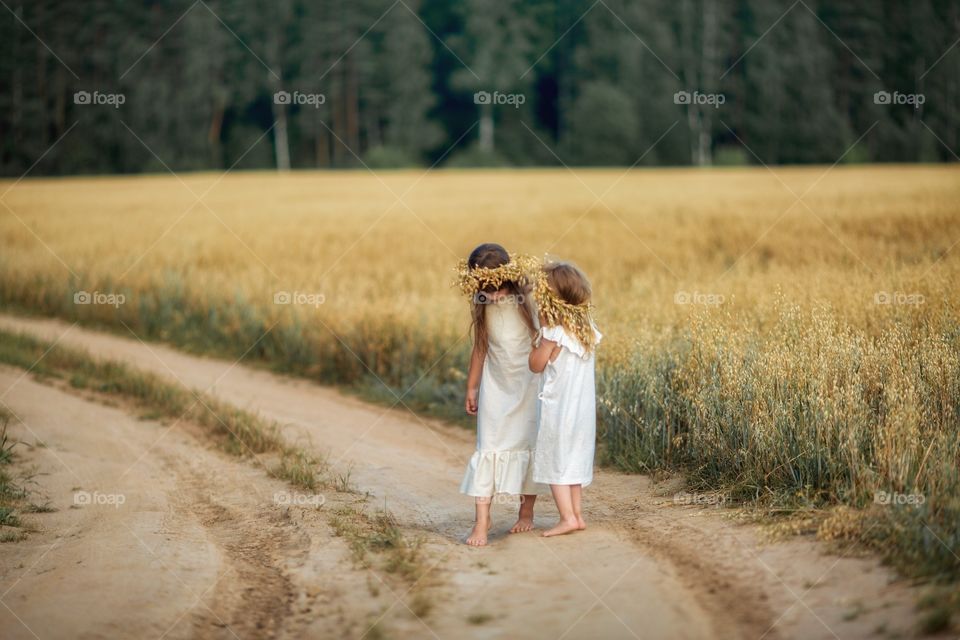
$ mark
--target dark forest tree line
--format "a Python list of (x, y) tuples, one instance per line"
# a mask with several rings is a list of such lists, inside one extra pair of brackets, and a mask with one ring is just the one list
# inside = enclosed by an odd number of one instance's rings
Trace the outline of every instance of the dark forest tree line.
[(81, 2), (8, 0), (0, 15), (0, 169), (5, 175), (117, 172), (243, 168), (320, 168), (431, 165), (657, 165), (863, 161), (954, 161), (960, 150), (960, 3), (956, 0), (805, 0), (798, 2), (759, 0), (319, 0), (85, 0)]

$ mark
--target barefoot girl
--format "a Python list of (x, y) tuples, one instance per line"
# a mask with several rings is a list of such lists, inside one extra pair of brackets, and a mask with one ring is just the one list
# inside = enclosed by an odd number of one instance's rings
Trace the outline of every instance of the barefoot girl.
[(487, 542), (492, 497), (497, 494), (521, 495), (518, 520), (509, 531), (515, 533), (532, 530), (536, 488), (532, 480), (531, 465), (537, 430), (536, 422), (538, 377), (528, 369), (527, 360), (531, 342), (537, 333), (535, 313), (527, 276), (531, 271), (529, 259), (519, 258), (512, 260), (504, 248), (496, 244), (481, 244), (459, 267), (459, 284), (462, 292), (471, 297), (474, 341), (467, 380), (465, 407), (468, 414), (477, 416), (477, 449), (469, 461), (460, 489), (462, 493), (475, 497), (476, 518), (474, 528), (465, 542), (474, 546), (484, 546)]
[(556, 526), (544, 532), (544, 536), (559, 535), (587, 528), (581, 513), (581, 489), (592, 481), (596, 426), (595, 403), (595, 373), (594, 350), (601, 338), (590, 316), (591, 287), (585, 275), (574, 265), (564, 262), (552, 262), (544, 265), (536, 283), (535, 295), (540, 311), (540, 342), (529, 355), (529, 368), (534, 372), (542, 372), (539, 412), (539, 426), (533, 466), (533, 477), (536, 482), (549, 484), (561, 518)]

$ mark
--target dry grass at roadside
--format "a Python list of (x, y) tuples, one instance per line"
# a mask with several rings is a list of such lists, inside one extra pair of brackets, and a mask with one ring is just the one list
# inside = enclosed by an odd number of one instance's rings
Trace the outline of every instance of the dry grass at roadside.
[[(150, 373), (113, 361), (97, 359), (86, 353), (25, 335), (0, 330), (0, 362), (30, 370), (41, 381), (63, 381), (75, 389), (90, 392), (102, 398), (110, 398), (132, 403), (137, 410), (148, 413), (153, 419), (182, 421), (198, 425), (207, 436), (227, 452), (263, 468), (271, 475), (299, 489), (332, 491), (341, 495), (349, 507), (336, 507), (328, 519), (335, 532), (345, 538), (355, 557), (367, 567), (376, 567), (409, 583), (416, 584), (425, 571), (419, 541), (409, 539), (387, 511), (372, 509), (367, 498), (348, 486), (345, 476), (332, 474), (325, 461), (311, 452), (287, 443), (281, 433), (281, 425), (223, 402), (212, 396), (192, 391)], [(12, 414), (0, 407), (0, 535), (12, 541), (25, 537), (20, 516), (25, 511), (38, 508), (27, 503), (27, 491), (8, 474), (7, 467), (13, 459), (13, 443), (6, 436), (6, 426)]]

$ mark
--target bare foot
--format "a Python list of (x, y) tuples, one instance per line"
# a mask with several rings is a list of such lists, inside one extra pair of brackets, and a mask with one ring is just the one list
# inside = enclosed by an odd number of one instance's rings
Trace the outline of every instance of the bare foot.
[(488, 532), (492, 525), (493, 524), (488, 523), (485, 524), (477, 522), (465, 542), (467, 545), (479, 547), (487, 545), (487, 540)]
[(534, 512), (536, 495), (525, 495), (521, 497), (521, 502), (518, 514), (518, 520), (509, 530), (510, 533), (518, 533), (530, 531), (534, 529)]
[(577, 516), (578, 527), (576, 527), (580, 530), (585, 530), (587, 527), (586, 523), (582, 517), (581, 516)]
[(543, 532), (543, 537), (548, 537), (566, 534), (580, 529), (579, 521), (576, 518), (572, 518), (568, 520), (560, 520), (556, 526)]
[(515, 524), (510, 528), (509, 533), (518, 533), (530, 531), (534, 528), (534, 525), (532, 517), (520, 516)]

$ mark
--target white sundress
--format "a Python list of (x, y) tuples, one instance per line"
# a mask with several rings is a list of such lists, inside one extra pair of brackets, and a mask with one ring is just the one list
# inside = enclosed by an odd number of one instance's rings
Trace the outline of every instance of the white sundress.
[[(539, 410), (539, 428), (533, 467), (533, 479), (539, 483), (559, 485), (588, 485), (592, 482), (596, 432), (595, 360), (594, 350), (588, 352), (577, 339), (561, 326), (541, 328), (540, 335), (544, 339), (556, 342), (562, 349), (553, 362), (548, 362), (542, 375)], [(603, 336), (595, 328), (597, 344)]]
[(528, 359), (531, 348), (531, 334), (515, 301), (504, 300), (486, 305), (488, 347), (482, 371), (478, 402), (477, 429), (477, 449), (470, 459), (459, 492), (476, 497), (491, 497), (497, 494), (532, 495), (539, 492), (532, 478), (532, 461), (537, 435), (537, 399), (539, 376), (529, 370)]

